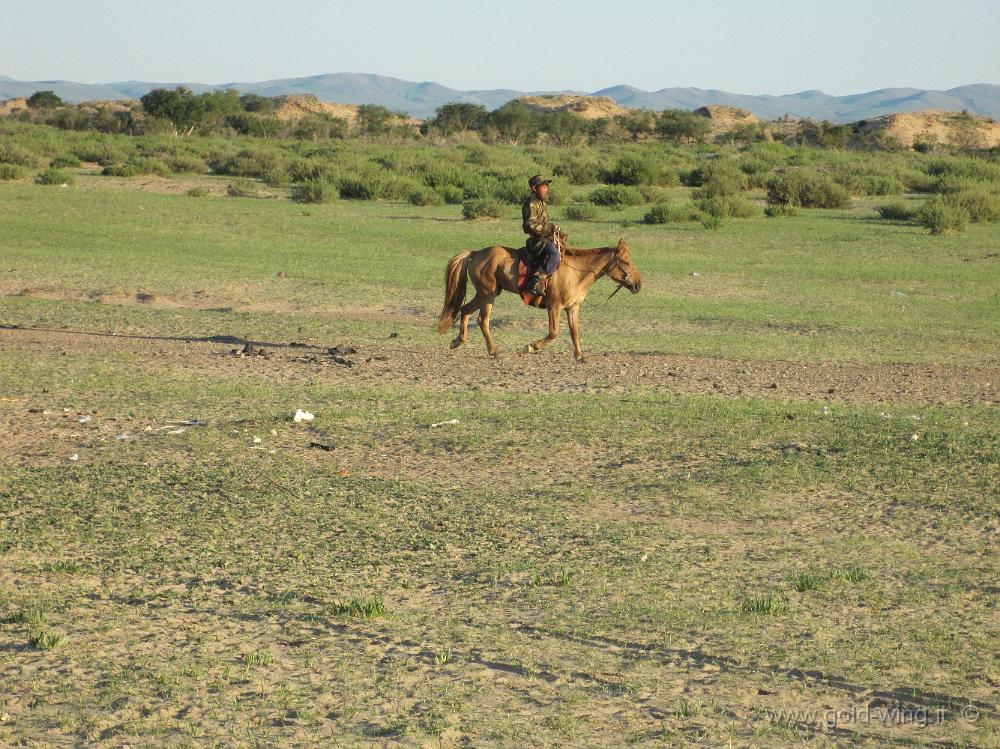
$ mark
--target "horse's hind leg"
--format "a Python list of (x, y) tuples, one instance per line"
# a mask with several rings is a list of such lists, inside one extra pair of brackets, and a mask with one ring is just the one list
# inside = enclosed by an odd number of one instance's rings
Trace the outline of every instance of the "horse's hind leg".
[(492, 337), (490, 329), (490, 319), (493, 303), (492, 299), (482, 304), (479, 316), (479, 325), (485, 340), (487, 349), (490, 356), (497, 356), (497, 349)]
[(462, 306), (460, 312), (460, 316), (459, 335), (449, 344), (451, 349), (459, 348), (467, 339), (468, 321), (472, 314), (483, 305), (483, 301), (480, 295), (477, 291), (472, 300)]

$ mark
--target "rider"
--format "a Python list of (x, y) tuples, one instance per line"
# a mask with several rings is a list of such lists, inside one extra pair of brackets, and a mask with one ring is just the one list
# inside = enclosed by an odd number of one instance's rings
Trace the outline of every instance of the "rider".
[(531, 189), (531, 194), (522, 205), (522, 229), (528, 236), (526, 243), (528, 253), (534, 264), (541, 257), (541, 269), (537, 272), (532, 293), (544, 295), (546, 282), (559, 265), (561, 255), (555, 241), (562, 233), (558, 226), (551, 222), (548, 217), (546, 201), (551, 181), (539, 175), (533, 175), (528, 182)]

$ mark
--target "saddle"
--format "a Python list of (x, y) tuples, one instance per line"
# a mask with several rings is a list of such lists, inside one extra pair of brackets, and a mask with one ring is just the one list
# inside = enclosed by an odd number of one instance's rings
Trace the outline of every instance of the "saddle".
[(529, 290), (533, 288), (535, 275), (541, 264), (542, 259), (541, 255), (533, 255), (526, 247), (520, 249), (517, 255), (515, 266), (518, 290), (523, 302), (527, 305), (539, 308), (546, 308), (545, 297), (540, 295), (534, 294)]

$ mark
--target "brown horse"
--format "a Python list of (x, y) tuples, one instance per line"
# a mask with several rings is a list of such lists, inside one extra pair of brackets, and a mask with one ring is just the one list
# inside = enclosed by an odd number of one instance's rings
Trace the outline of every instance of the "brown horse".
[[(468, 321), (474, 311), (479, 310), (479, 326), (483, 334), (489, 354), (496, 357), (497, 349), (490, 332), (490, 317), (494, 301), (503, 289), (518, 295), (518, 255), (521, 250), (497, 245), (478, 250), (459, 253), (450, 260), (445, 271), (445, 299), (438, 326), (439, 333), (444, 333), (451, 327), (456, 317), (460, 317), (459, 335), (449, 344), (453, 350), (466, 342)], [(579, 342), (579, 308), (590, 288), (599, 278), (606, 275), (622, 287), (628, 288), (633, 294), (641, 290), (641, 276), (633, 263), (628, 247), (622, 239), (616, 246), (591, 249), (562, 248), (562, 262), (549, 280), (545, 301), (549, 323), (547, 336), (525, 346), (522, 353), (535, 353), (557, 338), (560, 312), (565, 309), (576, 360), (584, 361)], [(472, 280), (476, 292), (472, 300), (464, 304), (468, 277)]]

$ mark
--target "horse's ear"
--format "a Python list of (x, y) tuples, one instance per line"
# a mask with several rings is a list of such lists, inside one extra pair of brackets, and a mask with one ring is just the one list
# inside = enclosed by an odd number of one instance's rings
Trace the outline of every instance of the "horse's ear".
[(624, 236), (620, 236), (618, 243), (618, 247), (621, 248), (625, 246)]

